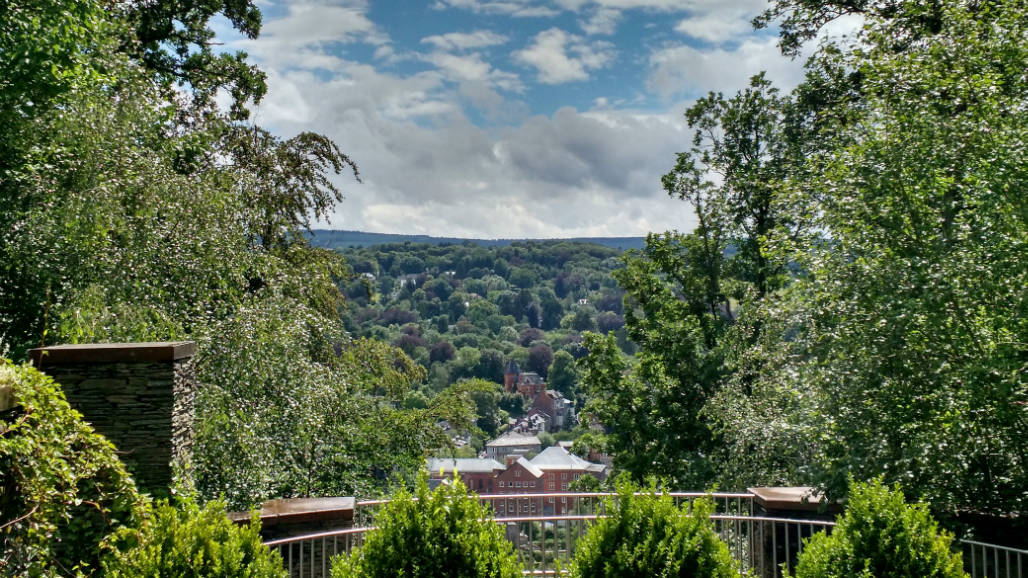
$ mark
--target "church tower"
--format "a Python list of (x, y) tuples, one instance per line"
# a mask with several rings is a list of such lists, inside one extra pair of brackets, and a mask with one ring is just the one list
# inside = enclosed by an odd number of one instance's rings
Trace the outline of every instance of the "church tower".
[(520, 368), (514, 359), (511, 359), (508, 364), (504, 374), (504, 386), (505, 392), (510, 393), (517, 391), (518, 377), (520, 374)]

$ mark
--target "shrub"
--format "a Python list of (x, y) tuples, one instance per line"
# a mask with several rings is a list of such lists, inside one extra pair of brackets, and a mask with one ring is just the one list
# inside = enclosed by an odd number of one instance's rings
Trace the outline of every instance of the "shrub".
[(139, 526), (146, 509), (146, 499), (139, 494), (122, 463), (117, 459), (114, 446), (83, 421), (79, 413), (71, 409), (59, 387), (48, 377), (27, 366), (15, 366), (0, 358), (0, 389), (8, 389), (15, 407), (0, 413), (0, 576), (21, 576), (90, 575), (98, 568), (102, 559), (118, 548), (126, 546), (115, 538), (117, 529)]
[(187, 578), (285, 578), (287, 574), (279, 554), (270, 550), (263, 545), (260, 535), (260, 523), (255, 514), (249, 525), (237, 526), (228, 519), (223, 502), (211, 502), (201, 509), (192, 499), (179, 499), (176, 506), (164, 501), (156, 503), (152, 515), (138, 534), (139, 546), (104, 562), (105, 576), (109, 578), (153, 578), (164, 577)]
[(717, 536), (709, 519), (714, 507), (710, 500), (701, 499), (694, 501), (692, 516), (676, 507), (668, 494), (658, 495), (652, 488), (648, 494), (634, 495), (635, 486), (628, 483), (618, 483), (618, 495), (608, 500), (606, 504), (607, 517), (597, 521), (579, 543), (571, 568), (571, 577), (592, 578), (631, 576), (690, 577), (712, 577), (725, 578), (738, 576), (727, 546)]
[(961, 555), (950, 550), (952, 536), (941, 532), (923, 504), (907, 505), (899, 488), (890, 489), (878, 479), (868, 483), (851, 483), (850, 499), (845, 514), (841, 516), (831, 534), (820, 533), (811, 537), (797, 560), (794, 578), (824, 578), (840, 576), (870, 578), (880, 577), (901, 578), (955, 578), (967, 576), (962, 568)]
[(473, 496), (469, 496), (463, 484), (455, 479), (452, 486), (442, 485), (433, 492), (428, 491), (426, 478), (421, 476), (414, 495), (402, 492), (379, 513), (376, 522), (379, 529), (368, 534), (364, 546), (348, 555), (335, 558), (331, 578), (434, 578), (514, 578), (522, 575), (511, 543), (505, 539), (502, 529), (490, 519), (489, 512)]

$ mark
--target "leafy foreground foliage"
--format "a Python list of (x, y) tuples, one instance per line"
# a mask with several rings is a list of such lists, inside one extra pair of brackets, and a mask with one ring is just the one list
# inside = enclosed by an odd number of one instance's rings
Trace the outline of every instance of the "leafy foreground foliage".
[(728, 548), (716, 534), (709, 520), (714, 504), (705, 498), (694, 501), (691, 515), (676, 507), (669, 495), (657, 495), (652, 488), (648, 494), (635, 495), (636, 486), (623, 482), (619, 487), (617, 497), (607, 500), (606, 509), (609, 515), (592, 526), (579, 544), (571, 569), (571, 576), (575, 578), (593, 578), (635, 576), (726, 578), (738, 576)]
[(458, 427), (471, 418), (469, 407), (446, 395), (413, 412), (401, 408), (407, 389), (425, 376), (398, 351), (378, 343), (350, 340), (339, 317), (344, 301), (336, 283), (348, 275), (344, 262), (332, 252), (307, 246), (301, 234), (311, 220), (324, 215), (342, 198), (331, 179), (337, 172), (356, 169), (350, 159), (324, 137), (305, 133), (284, 140), (238, 121), (244, 110), (224, 116), (210, 99), (219, 87), (228, 89), (238, 105), (263, 93), (260, 74), (239, 55), (213, 55), (209, 18), (226, 17), (238, 31), (252, 37), (259, 31), (260, 12), (250, 0), (121, 3), (118, 10), (101, 0), (33, 1), (0, 2), (0, 7), (0, 162), (0, 348), (19, 361), (30, 347), (60, 343), (192, 340), (197, 343), (198, 398), (196, 443), (192, 473), (201, 499), (224, 497), (231, 509), (244, 509), (270, 498), (378, 494), (393, 476), (412, 480), (425, 455), (446, 441), (435, 422), (444, 418)]
[(589, 402), (585, 410), (608, 428), (606, 446), (617, 466), (640, 480), (653, 473), (679, 487), (774, 485), (817, 485), (832, 499), (846, 495), (849, 476), (900, 484), (906, 495), (930, 504), (936, 516), (974, 512), (997, 516), (1028, 512), (1026, 336), (1028, 331), (1028, 137), (1022, 117), (1008, 113), (1028, 105), (1028, 80), (1022, 70), (1028, 55), (1028, 1), (871, 2), (778, 0), (768, 17), (785, 17), (783, 45), (814, 31), (841, 11), (865, 13), (864, 27), (846, 43), (823, 43), (808, 62), (805, 82), (788, 96), (778, 93), (759, 75), (734, 96), (708, 95), (685, 113), (697, 139), (664, 180), (668, 193), (693, 205), (699, 226), (689, 234), (650, 235), (646, 248), (613, 274), (626, 292), (624, 317), (628, 335), (640, 348), (631, 364), (616, 358), (610, 339), (591, 338), (583, 383)]
[(255, 512), (249, 525), (237, 526), (227, 518), (223, 502), (211, 501), (201, 509), (191, 498), (177, 500), (174, 504), (163, 501), (155, 505), (151, 516), (141, 531), (132, 532), (140, 541), (138, 546), (104, 563), (104, 576), (111, 578), (162, 577), (191, 578), (282, 578), (287, 576), (280, 556), (263, 545), (260, 533), (260, 523)]
[(458, 479), (451, 486), (441, 485), (434, 491), (429, 492), (426, 477), (419, 480), (414, 496), (402, 490), (378, 515), (378, 530), (369, 534), (363, 547), (347, 556), (336, 557), (332, 570), (332, 578), (393, 578), (397, 577), (422, 578), (514, 578), (522, 574), (511, 543), (504, 537), (502, 529), (492, 521), (489, 513)]
[(886, 577), (893, 578), (958, 578), (968, 576), (963, 570), (961, 555), (950, 550), (952, 536), (939, 532), (938, 526), (924, 504), (907, 505), (898, 487), (891, 489), (877, 479), (869, 483), (857, 483), (852, 486), (846, 512), (830, 534), (819, 533), (812, 536), (797, 560), (795, 578), (861, 577), (866, 578)]
[(48, 377), (29, 367), (12, 365), (0, 359), (0, 390), (9, 389), (13, 396), (14, 408), (0, 414), (0, 576), (57, 576), (88, 575), (95, 571), (104, 557), (130, 544), (116, 536), (117, 530), (137, 527), (143, 522), (147, 502), (138, 492), (110, 442), (94, 432), (68, 404), (58, 386)]

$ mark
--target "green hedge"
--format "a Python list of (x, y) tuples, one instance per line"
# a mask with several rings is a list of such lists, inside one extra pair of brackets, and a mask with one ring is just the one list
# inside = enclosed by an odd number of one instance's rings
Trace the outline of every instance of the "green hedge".
[(0, 390), (9, 388), (15, 408), (0, 413), (0, 563), (0, 576), (54, 576), (91, 575), (98, 569), (102, 559), (126, 545), (115, 537), (117, 529), (139, 527), (146, 510), (146, 500), (137, 491), (132, 480), (116, 456), (114, 446), (82, 421), (80, 414), (70, 408), (58, 386), (48, 377), (27, 366), (16, 366), (0, 359)]
[(607, 516), (597, 521), (579, 543), (571, 568), (571, 576), (575, 578), (597, 578), (635, 576), (718, 578), (737, 577), (738, 573), (727, 546), (718, 537), (709, 519), (715, 507), (709, 499), (694, 500), (691, 515), (676, 507), (669, 495), (658, 495), (653, 488), (648, 494), (634, 495), (637, 487), (628, 483), (620, 483), (617, 496), (606, 501)]
[(249, 525), (237, 526), (229, 520), (223, 502), (211, 502), (201, 509), (192, 499), (179, 499), (175, 505), (162, 501), (157, 503), (139, 536), (139, 546), (104, 562), (104, 577), (110, 578), (285, 578), (287, 574), (279, 555), (264, 546), (260, 534), (260, 522), (255, 516)]
[(521, 567), (516, 558), (512, 544), (504, 537), (502, 529), (492, 521), (489, 511), (473, 496), (469, 496), (465, 487), (458, 479), (450, 486), (442, 485), (434, 491), (429, 492), (426, 479), (422, 475), (414, 495), (401, 491), (376, 517), (377, 530), (369, 533), (363, 547), (346, 556), (335, 558), (331, 578), (513, 578), (521, 576)]
[(968, 575), (963, 570), (961, 554), (951, 551), (952, 536), (940, 532), (937, 524), (923, 504), (908, 505), (898, 487), (891, 489), (878, 479), (868, 483), (851, 483), (850, 497), (846, 511), (839, 519), (831, 534), (821, 533), (812, 536), (797, 561), (794, 578), (860, 577), (865, 578), (962, 578)]

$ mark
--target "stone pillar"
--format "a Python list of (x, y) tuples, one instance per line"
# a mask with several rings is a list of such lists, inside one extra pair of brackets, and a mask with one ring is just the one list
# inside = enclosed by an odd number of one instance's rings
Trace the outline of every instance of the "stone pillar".
[(34, 365), (61, 385), (70, 405), (84, 415), (85, 420), (114, 444), (141, 490), (153, 493), (165, 493), (170, 487), (176, 467), (187, 465), (191, 458), (193, 440), (194, 404), (197, 385), (193, 366), (194, 342), (179, 342), (61, 345), (30, 350)]
[[(802, 541), (819, 531), (825, 531), (823, 526), (815, 522), (832, 521), (841, 510), (840, 504), (828, 502), (811, 487), (759, 487), (747, 489), (754, 496), (753, 516), (767, 520), (755, 522), (751, 527), (753, 575), (763, 578), (777, 578), (781, 576), (783, 563), (791, 571), (795, 568), (796, 558), (802, 548)], [(768, 521), (769, 517), (782, 521)], [(811, 524), (804, 523), (811, 520)]]

